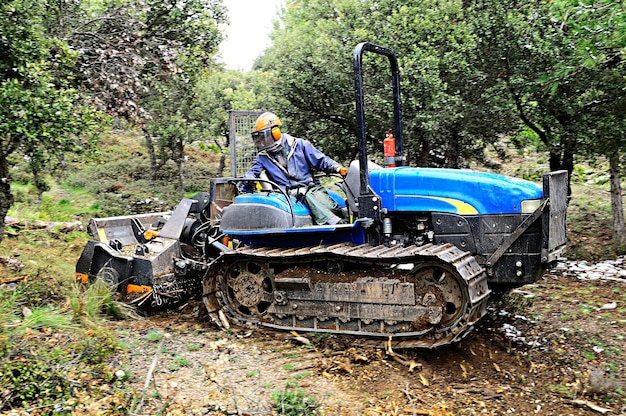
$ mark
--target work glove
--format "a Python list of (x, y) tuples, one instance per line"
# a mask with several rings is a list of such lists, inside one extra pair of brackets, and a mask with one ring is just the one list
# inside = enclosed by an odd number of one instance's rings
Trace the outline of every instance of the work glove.
[(345, 178), (347, 174), (348, 170), (346, 167), (341, 166), (337, 168), (337, 172), (343, 177)]
[(248, 186), (246, 181), (239, 181), (235, 183), (239, 193), (248, 193)]

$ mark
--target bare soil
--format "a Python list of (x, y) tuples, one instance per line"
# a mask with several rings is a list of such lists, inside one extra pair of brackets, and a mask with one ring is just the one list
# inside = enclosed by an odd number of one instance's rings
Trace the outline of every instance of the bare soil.
[[(302, 392), (303, 397), (318, 404), (316, 415), (497, 415), (510, 414), (569, 415), (626, 414), (626, 344), (623, 339), (626, 325), (626, 265), (619, 260), (610, 264), (563, 263), (537, 283), (512, 292), (494, 303), (489, 313), (464, 340), (457, 344), (435, 350), (390, 350), (384, 340), (373, 343), (352, 337), (299, 334), (236, 326), (227, 331), (219, 330), (209, 320), (200, 302), (190, 302), (179, 310), (159, 313), (140, 321), (120, 321), (113, 324), (116, 332), (129, 348), (112, 364), (121, 370), (120, 377), (130, 377), (138, 393), (134, 406), (135, 414), (198, 415), (248, 415), (303, 414), (307, 406), (289, 413), (290, 407), (280, 407), (279, 392)], [(97, 414), (105, 404), (94, 403), (90, 408), (81, 406), (75, 414)]]

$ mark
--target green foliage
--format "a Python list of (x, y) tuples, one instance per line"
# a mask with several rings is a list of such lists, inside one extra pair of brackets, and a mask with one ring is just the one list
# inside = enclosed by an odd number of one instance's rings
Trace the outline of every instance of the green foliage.
[[(116, 343), (105, 333), (98, 333), (77, 337), (70, 333), (64, 333), (62, 337), (52, 337), (49, 333), (32, 333), (11, 337), (11, 347), (3, 353), (0, 365), (0, 382), (3, 386), (3, 400), (0, 404), (0, 412), (18, 408), (47, 408), (50, 414), (54, 405), (56, 413), (63, 409), (71, 411), (71, 407), (65, 405), (75, 396), (77, 387), (88, 391), (92, 388), (91, 394), (99, 395), (98, 389), (102, 382), (114, 382), (113, 374), (107, 363), (109, 357), (118, 350)], [(92, 381), (91, 388), (85, 384), (80, 384), (76, 381)], [(115, 381), (119, 384), (125, 381)]]
[(201, 143), (198, 143), (199, 148), (203, 150), (206, 150), (218, 153), (220, 151), (219, 147), (215, 144), (207, 144), (203, 142), (199, 142)]
[(602, 154), (623, 148), (624, 114), (625, 108), (623, 94), (617, 92), (624, 76), (623, 53), (615, 41), (623, 37), (626, 22), (623, 6), (613, 2), (581, 2), (565, 0), (533, 2), (528, 1), (506, 2), (490, 2), (477, 7), (474, 13), (481, 41), (477, 51), (486, 75), (498, 80), (503, 94), (509, 95), (516, 107), (520, 120), (529, 128), (535, 132), (551, 154), (551, 169), (564, 168), (572, 172), (575, 153)]
[[(60, 406), (56, 411), (60, 411), (65, 403), (74, 395), (78, 379), (85, 380), (93, 378), (112, 380), (106, 359), (119, 350), (118, 344), (107, 330), (100, 328), (84, 332), (72, 321), (71, 316), (50, 305), (30, 308), (24, 306), (30, 298), (24, 298), (20, 291), (12, 291), (3, 288), (0, 293), (0, 383), (3, 387), (2, 400), (0, 404), (0, 412), (22, 407), (48, 408), (51, 413), (53, 404)], [(99, 380), (93, 387), (102, 382)]]
[[(338, 161), (350, 159), (355, 155), (354, 94), (351, 57), (354, 46), (368, 35), (368, 31), (355, 38), (354, 32), (362, 29), (365, 12), (369, 3), (349, 0), (335, 2), (307, 0), (291, 3), (283, 17), (283, 25), (277, 26), (272, 35), (273, 44), (255, 64), (255, 69), (267, 72), (274, 88), (268, 95), (261, 109), (271, 109), (278, 113), (288, 133), (311, 140), (328, 154), (333, 154)], [(388, 122), (380, 125), (387, 128)]]
[(63, 166), (66, 152), (80, 151), (84, 144), (78, 136), (87, 137), (96, 126), (98, 115), (85, 101), (84, 95), (69, 85), (68, 80), (72, 77), (62, 76), (66, 70), (75, 64), (76, 53), (72, 52), (66, 43), (53, 37), (47, 37), (44, 25), (47, 3), (43, 0), (28, 1), (12, 0), (0, 4), (0, 121), (0, 178), (4, 178), (0, 191), (0, 242), (3, 237), (3, 220), (14, 199), (5, 180), (9, 177), (10, 157), (15, 153), (22, 155), (27, 162), (39, 195), (49, 189), (45, 176), (47, 169), (55, 167), (54, 161)]
[[(472, 63), (473, 51), (478, 41), (472, 30), (472, 22), (466, 16), (461, 2), (377, 2), (350, 0), (336, 2), (330, 7), (322, 0), (310, 0), (289, 5), (283, 17), (283, 23), (272, 35), (274, 42), (256, 66), (271, 73), (280, 81), (281, 95), (287, 102), (275, 104), (294, 134), (306, 137), (340, 160), (353, 158), (356, 152), (353, 96), (352, 51), (356, 44), (364, 40), (391, 48), (398, 55), (402, 80), (402, 92), (405, 148), (410, 164), (464, 166), (473, 158), (482, 159), (482, 150), (487, 144), (496, 142), (501, 134), (515, 131), (517, 125), (513, 120), (512, 105)], [(386, 59), (366, 53), (364, 57), (366, 108), (366, 116), (372, 156), (380, 154), (385, 133), (392, 125), (392, 97), (389, 66)]]
[[(196, 75), (209, 66), (222, 36), (218, 27), (227, 18), (220, 0), (191, 0), (179, 4), (157, 1), (120, 3), (114, 0), (94, 3), (68, 3), (60, 7), (45, 0), (28, 1), (11, 0), (0, 6), (0, 108), (0, 149), (0, 177), (9, 178), (9, 158), (15, 151), (23, 155), (39, 197), (49, 189), (47, 170), (59, 167), (65, 169), (67, 152), (94, 151), (94, 144), (90, 132), (100, 120), (100, 115), (91, 108), (93, 104), (114, 114), (132, 119), (145, 117), (161, 124), (169, 135), (163, 135), (161, 154), (163, 163), (170, 159), (179, 162), (182, 157), (183, 141), (191, 138), (196, 125), (183, 117), (187, 110), (182, 102), (192, 100)], [(13, 200), (9, 187), (2, 185), (5, 196), (0, 205), (0, 217), (4, 218)], [(155, 103), (165, 103), (183, 112), (160, 112)], [(89, 90), (89, 97), (80, 93)]]
[(183, 355), (178, 355), (178, 354), (174, 356), (174, 364), (179, 367), (189, 367), (190, 365), (190, 363), (188, 359)]
[(304, 371), (304, 372), (297, 374), (296, 374), (294, 378), (297, 380), (300, 380), (307, 377), (311, 376), (311, 372), (309, 371)]
[[(91, 330), (86, 332), (86, 336), (81, 340), (75, 348), (79, 354), (80, 360), (82, 362), (93, 365), (98, 365), (105, 364), (108, 358), (120, 350), (120, 345), (118, 341), (107, 329), (103, 330)], [(112, 375), (104, 373), (103, 374), (106, 378), (110, 380)], [(107, 370), (99, 366), (100, 371), (104, 371)]]
[(63, 365), (66, 360), (61, 351), (48, 352), (39, 350), (35, 356), (26, 349), (19, 351), (14, 351), (5, 357), (0, 367), (0, 377), (4, 390), (1, 410), (7, 410), (14, 408), (45, 405), (50, 406), (51, 403), (62, 403), (71, 397), (72, 382), (67, 378)]
[(293, 416), (306, 415), (311, 415), (315, 414), (320, 405), (315, 398), (309, 397), (301, 388), (290, 385), (288, 385), (282, 390), (274, 390), (271, 394), (271, 400), (278, 415), (289, 415)]
[[(281, 116), (292, 133), (308, 138), (340, 160), (352, 158), (355, 154), (352, 71), (351, 59), (353, 46), (364, 40), (390, 47), (398, 55), (401, 73), (405, 148), (409, 162), (425, 165), (467, 166), (471, 160), (483, 161), (482, 150), (489, 145), (496, 145), (502, 135), (508, 135), (521, 147), (531, 146), (549, 150), (551, 169), (565, 168), (571, 171), (575, 154), (579, 152), (600, 152), (620, 146), (624, 135), (623, 66), (624, 9), (616, 2), (539, 1), (449, 2), (430, 1), (406, 2), (344, 0), (330, 4), (325, 0), (308, 0), (290, 3), (272, 35), (273, 44), (254, 66), (272, 75), (279, 83), (281, 100), (267, 100)], [(385, 59), (365, 56), (366, 115), (372, 158), (379, 154), (384, 133), (391, 125), (389, 70)]]

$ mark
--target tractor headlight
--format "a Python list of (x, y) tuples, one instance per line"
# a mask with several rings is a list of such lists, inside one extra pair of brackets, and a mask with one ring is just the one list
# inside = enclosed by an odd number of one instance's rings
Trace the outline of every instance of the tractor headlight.
[(536, 199), (532, 200), (526, 200), (522, 201), (521, 208), (521, 212), (524, 214), (531, 214), (541, 206), (542, 200), (540, 199)]

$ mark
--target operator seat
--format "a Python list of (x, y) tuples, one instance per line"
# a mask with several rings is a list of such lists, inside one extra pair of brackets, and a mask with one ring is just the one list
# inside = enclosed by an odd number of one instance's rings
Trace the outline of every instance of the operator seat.
[[(344, 179), (343, 183), (338, 184), (346, 195), (347, 204), (351, 213), (358, 212), (358, 199), (360, 192), (360, 164), (358, 160), (355, 160), (350, 163), (346, 177)], [(374, 170), (383, 169), (383, 167), (373, 162), (368, 161), (368, 173)]]

